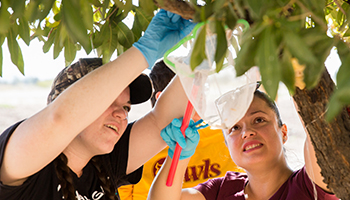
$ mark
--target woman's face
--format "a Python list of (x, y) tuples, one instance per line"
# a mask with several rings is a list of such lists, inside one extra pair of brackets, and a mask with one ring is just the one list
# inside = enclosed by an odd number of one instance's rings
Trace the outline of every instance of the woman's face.
[(126, 129), (128, 122), (128, 113), (131, 109), (130, 94), (130, 90), (128, 86), (107, 109), (104, 113), (78, 135), (78, 138), (84, 142), (80, 143), (86, 146), (86, 147), (93, 155), (104, 154), (111, 152), (118, 141)]
[(239, 166), (245, 169), (256, 166), (261, 167), (264, 163), (273, 165), (283, 159), (284, 161), (283, 146), (283, 139), (286, 139), (287, 135), (287, 130), (285, 124), (281, 127), (278, 126), (277, 119), (275, 112), (267, 105), (265, 101), (255, 96), (248, 110), (243, 118), (238, 123), (228, 130), (224, 130), (225, 138), (233, 161)]

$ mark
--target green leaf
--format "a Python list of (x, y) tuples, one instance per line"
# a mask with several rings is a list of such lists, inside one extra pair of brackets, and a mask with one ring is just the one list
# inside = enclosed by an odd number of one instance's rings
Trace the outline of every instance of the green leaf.
[[(0, 45), (0, 77), (2, 77), (2, 72), (3, 60), (2, 45)], [(0, 44), (2, 44), (1, 42)]]
[(235, 67), (237, 74), (237, 76), (241, 76), (242, 75), (251, 68), (251, 67), (256, 66), (255, 59), (257, 52), (257, 46), (258, 42), (256, 41), (259, 41), (257, 37), (254, 38), (256, 39), (251, 38), (246, 40), (242, 45), (241, 49), (240, 50), (237, 54), (237, 58), (235, 60)]
[(120, 22), (115, 28), (118, 38), (118, 42), (127, 49), (131, 47), (134, 42), (134, 36), (132, 31), (122, 22)]
[(112, 42), (116, 43), (117, 38), (116, 35), (113, 35), (112, 28), (111, 26), (107, 26), (108, 30), (109, 28), (108, 33), (109, 33), (104, 39), (104, 41), (101, 47), (101, 54), (103, 57), (103, 63), (106, 63), (110, 61), (110, 58), (114, 51), (116, 47), (116, 44), (112, 44), (114, 43)]
[(245, 16), (245, 10), (244, 5), (241, 5), (241, 1), (233, 1), (234, 6), (233, 4), (233, 6), (235, 10), (235, 14), (236, 12), (238, 16)]
[(327, 109), (326, 115), (325, 117), (328, 122), (329, 122), (335, 118), (340, 112), (343, 107), (343, 105), (338, 101), (337, 97), (333, 94), (331, 97), (329, 102), (327, 106), (328, 106), (328, 111)]
[(343, 12), (337, 12), (337, 15), (336, 20), (340, 26), (342, 26), (344, 22), (345, 18), (345, 14), (344, 16)]
[(338, 99), (340, 103), (342, 103), (345, 107), (345, 105), (349, 105), (350, 103), (350, 84), (348, 84), (347, 87), (338, 88), (338, 89), (334, 94)]
[(19, 34), (22, 39), (27, 45), (28, 46), (29, 46), (30, 40), (30, 33), (29, 26), (26, 19), (23, 17), (19, 19)]
[(109, 23), (104, 23), (106, 24), (102, 25), (101, 30), (100, 32), (96, 31), (93, 38), (93, 42), (94, 48), (98, 48), (99, 47), (104, 43), (105, 39), (109, 37), (111, 33), (110, 32), (111, 30), (109, 26), (110, 26)]
[(37, 17), (39, 21), (41, 21), (46, 18), (52, 8), (54, 3), (55, 3), (55, 0), (45, 0), (41, 2), (38, 8)]
[(329, 121), (330, 121), (340, 113), (343, 107), (350, 104), (350, 83), (349, 81), (347, 85), (344, 85), (340, 88), (336, 89), (332, 95), (328, 104), (328, 110), (326, 114), (326, 120)]
[(71, 64), (74, 60), (76, 56), (76, 48), (74, 43), (68, 38), (67, 37), (65, 42), (64, 49), (65, 62), (65, 66), (67, 66)]
[(84, 23), (81, 22), (82, 17), (79, 12), (80, 8), (78, 0), (62, 0), (62, 10), (61, 8), (62, 16), (62, 23), (66, 28), (67, 31), (72, 39), (77, 41), (82, 45), (88, 55), (91, 52), (92, 48), (90, 39), (87, 33), (86, 26), (85, 28)]
[(54, 41), (57, 30), (56, 28), (54, 29), (52, 29), (51, 33), (50, 33), (46, 42), (44, 42), (43, 48), (43, 52), (46, 53), (49, 51)]
[(61, 41), (60, 33), (62, 29), (62, 25), (59, 25), (57, 29), (57, 33), (55, 34), (54, 45), (54, 49), (53, 53), (54, 55), (54, 59), (56, 59), (59, 55), (63, 48), (63, 41)]
[(144, 9), (145, 14), (149, 15), (147, 16), (152, 16), (154, 15), (154, 11), (156, 8), (155, 4), (154, 4), (153, 0), (141, 0), (143, 1), (139, 1), (139, 6), (143, 11)]
[(217, 41), (217, 45), (215, 55), (216, 68), (216, 72), (219, 72), (222, 68), (225, 56), (226, 56), (226, 52), (228, 48), (227, 46), (227, 42), (225, 30), (222, 24), (222, 22), (218, 21), (216, 21), (216, 25)]
[(88, 0), (88, 2), (96, 7), (102, 7), (102, 5), (99, 0)]
[(210, 17), (213, 13), (214, 11), (213, 12), (214, 3), (213, 5), (212, 1), (207, 1), (205, 7), (204, 5), (205, 20), (202, 21), (204, 21)]
[(89, 30), (92, 30), (93, 28), (93, 12), (91, 4), (87, 3), (86, 0), (80, 0), (80, 5), (81, 9), (80, 10), (81, 16), (85, 16), (82, 19), (83, 22), (85, 27)]
[(29, 20), (30, 23), (35, 21), (36, 19), (37, 14), (38, 14), (37, 10), (40, 2), (36, 1), (29, 1), (29, 2), (26, 6), (25, 12), (24, 14), (25, 18)]
[[(228, 3), (228, 7), (225, 10), (226, 18), (225, 22), (226, 24), (229, 28), (229, 29), (233, 30), (235, 28), (238, 17), (237, 16), (234, 12), (232, 7), (231, 3)], [(232, 9), (232, 10), (230, 9), (231, 7)]]
[(304, 81), (306, 85), (306, 86), (309, 90), (317, 85), (322, 74), (325, 69), (324, 63), (327, 58), (328, 57), (333, 46), (333, 39), (329, 38), (325, 33), (321, 33), (322, 37), (317, 36), (321, 34), (313, 34), (315, 37), (320, 39), (311, 46), (311, 50), (313, 53), (317, 58), (317, 62), (313, 64), (307, 64), (305, 69), (304, 72)]
[(112, 34), (111, 35), (108, 39), (103, 45), (102, 52), (103, 58), (103, 62), (105, 63), (109, 62), (112, 55), (117, 47), (118, 43), (117, 38), (117, 36)]
[(214, 13), (221, 12), (221, 10), (226, 2), (226, 0), (215, 0), (213, 3), (213, 11)]
[(119, 44), (118, 43), (116, 47), (117, 53), (118, 56), (122, 54), (123, 52), (124, 54), (125, 48), (121, 45)]
[(12, 16), (14, 19), (19, 18), (21, 18), (22, 17), (25, 10), (25, 0), (18, 0), (14, 1), (11, 1), (11, 7), (13, 11), (13, 15)]
[(0, 35), (0, 45), (1, 47), (4, 42), (6, 36), (5, 36), (1, 34)]
[(267, 93), (270, 95), (271, 99), (275, 99), (281, 77), (281, 71), (277, 55), (278, 51), (277, 46), (275, 40), (275, 36), (274, 31), (272, 26), (268, 26), (262, 33), (258, 46), (257, 51), (257, 59), (262, 79), (262, 83)]
[(62, 13), (61, 12), (57, 12), (59, 13), (55, 14), (53, 18), (54, 18), (54, 20), (58, 22), (59, 21), (62, 19)]
[(291, 31), (285, 31), (283, 32), (284, 36), (284, 41), (289, 50), (292, 54), (294, 56), (298, 59), (301, 64), (307, 63), (308, 64), (316, 64), (318, 61), (314, 54), (313, 53), (310, 49), (305, 43), (299, 35), (294, 32), (290, 30)]
[(302, 37), (304, 42), (307, 46), (311, 47), (315, 45), (322, 40), (328, 37), (325, 32), (318, 27), (314, 28), (304, 29), (299, 32), (300, 37)]
[(10, 27), (10, 14), (7, 10), (7, 9), (6, 5), (1, 5), (0, 10), (0, 34), (5, 34), (9, 31)]
[(126, 6), (125, 7), (123, 3), (120, 3), (124, 6), (121, 8), (120, 8), (117, 6), (113, 6), (108, 13), (108, 17), (106, 21), (110, 21), (109, 22), (112, 27), (113, 28), (126, 17), (129, 11), (123, 10)]
[(342, 87), (350, 82), (349, 80), (350, 74), (350, 55), (349, 57), (350, 51), (347, 45), (343, 42), (339, 42), (338, 46), (337, 44), (338, 54), (342, 63), (337, 73), (337, 77), (336, 78), (338, 87)]
[(21, 50), (16, 39), (16, 35), (14, 30), (10, 29), (8, 35), (7, 34), (7, 39), (9, 51), (11, 55), (11, 60), (17, 67), (20, 72), (24, 75), (24, 63)]
[(104, 0), (102, 4), (102, 16), (104, 16), (106, 12), (106, 11), (109, 7), (110, 3), (110, 0)]
[(134, 7), (133, 11), (134, 9), (135, 15), (132, 29), (135, 39), (135, 41), (139, 39), (141, 37), (142, 31), (145, 31), (149, 24), (152, 19), (153, 15), (148, 15), (142, 8), (134, 6)]
[(249, 6), (249, 7), (254, 15), (256, 15), (253, 17), (259, 17), (261, 15), (262, 9), (263, 7), (264, 9), (264, 5), (266, 2), (264, 1), (248, 0), (246, 2)]
[(205, 49), (206, 37), (206, 25), (203, 25), (201, 30), (199, 34), (197, 35), (191, 56), (190, 65), (192, 71), (199, 65), (203, 62), (204, 59), (206, 59)]
[(348, 28), (344, 34), (343, 37), (349, 37), (350, 35), (350, 29)]
[(285, 49), (282, 56), (281, 69), (281, 75), (282, 75), (281, 79), (282, 81), (288, 89), (290, 94), (294, 94), (295, 88), (295, 73), (291, 62), (292, 56), (288, 49)]

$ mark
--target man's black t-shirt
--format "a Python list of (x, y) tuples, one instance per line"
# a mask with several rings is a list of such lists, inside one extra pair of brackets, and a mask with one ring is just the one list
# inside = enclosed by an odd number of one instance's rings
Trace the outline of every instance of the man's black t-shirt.
[[(0, 182), (0, 199), (3, 200), (56, 200), (62, 199), (61, 187), (58, 180), (54, 163), (52, 162), (41, 170), (28, 178), (21, 186), (9, 186), (5, 185)], [(122, 185), (131, 184), (136, 184), (140, 179), (142, 175), (142, 167), (130, 174), (126, 176), (126, 170), (128, 158), (129, 141), (130, 131), (134, 123), (131, 123), (115, 146), (113, 151), (109, 154), (103, 155), (100, 156), (103, 164), (106, 168), (108, 179), (110, 179), (116, 188)], [(98, 176), (95, 168), (90, 161), (83, 170), (83, 174), (79, 179), (75, 173), (71, 172), (73, 178), (76, 195), (78, 200), (103, 200), (108, 198), (104, 194), (102, 186), (100, 185)], [(22, 121), (15, 124), (3, 132), (0, 136), (0, 166), (2, 165), (5, 147), (12, 133)]]

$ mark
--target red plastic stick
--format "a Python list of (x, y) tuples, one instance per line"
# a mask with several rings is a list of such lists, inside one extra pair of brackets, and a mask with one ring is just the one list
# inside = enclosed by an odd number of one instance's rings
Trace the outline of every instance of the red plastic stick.
[[(168, 175), (166, 184), (168, 187), (172, 186), (175, 173), (182, 149), (180, 145), (178, 144), (176, 144), (176, 145), (172, 161), (171, 166), (169, 170), (169, 174)], [(192, 115), (193, 107), (192, 103), (189, 101), (188, 101), (186, 109), (182, 123), (180, 129), (184, 137), (185, 137), (185, 131), (187, 128), (188, 127), (191, 116)]]

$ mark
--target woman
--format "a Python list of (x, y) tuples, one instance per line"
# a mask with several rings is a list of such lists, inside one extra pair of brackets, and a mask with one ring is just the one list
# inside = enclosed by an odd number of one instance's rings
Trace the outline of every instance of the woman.
[(63, 70), (57, 77), (54, 83), (53, 89), (49, 96), (49, 104), (43, 109), (29, 118), (17, 123), (9, 128), (0, 135), (0, 199), (36, 199), (120, 199), (115, 193), (117, 187), (124, 184), (135, 183), (141, 178), (142, 164), (166, 146), (159, 135), (160, 131), (175, 117), (181, 117), (186, 105), (186, 97), (178, 80), (174, 80), (172, 84), (164, 94), (155, 108), (141, 119), (134, 123), (128, 124), (127, 114), (130, 109), (131, 105), (145, 101), (150, 97), (152, 89), (149, 80), (143, 76), (139, 76), (143, 70), (152, 65), (169, 48), (190, 32), (194, 26), (191, 22), (171, 13), (161, 10), (152, 20), (143, 37), (127, 51), (115, 60), (102, 65), (101, 60), (82, 60)]
[[(221, 178), (212, 179), (193, 188), (181, 190), (181, 186), (183, 174), (189, 159), (180, 160), (172, 187), (166, 187), (165, 185), (172, 158), (168, 157), (160, 172), (153, 183), (152, 187), (149, 194), (149, 199), (172, 199), (209, 200), (216, 199), (245, 200), (243, 199), (253, 200), (257, 199), (262, 200), (268, 199), (273, 200), (317, 199), (321, 200), (326, 199), (328, 200), (337, 199), (329, 190), (323, 181), (313, 148), (308, 138), (305, 144), (305, 161), (306, 165), (301, 169), (293, 172), (289, 167), (285, 158), (283, 147), (288, 138), (286, 125), (282, 123), (278, 110), (274, 102), (269, 99), (265, 93), (256, 90), (251, 104), (244, 117), (228, 130), (223, 130), (225, 139), (232, 159), (236, 164), (246, 170), (246, 173), (228, 172), (225, 177)], [(161, 132), (167, 138), (172, 138), (172, 141), (177, 141), (173, 135), (177, 134), (176, 127), (171, 124)], [(193, 144), (194, 137), (187, 136), (187, 143)], [(184, 150), (186, 151), (186, 144)]]

